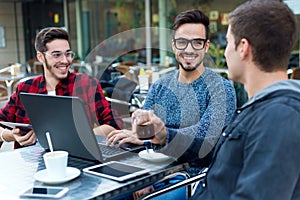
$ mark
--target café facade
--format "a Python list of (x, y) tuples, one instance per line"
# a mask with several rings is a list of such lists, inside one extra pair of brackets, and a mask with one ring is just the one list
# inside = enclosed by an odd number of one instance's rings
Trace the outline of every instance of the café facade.
[[(44, 27), (53, 26), (64, 27), (69, 31), (71, 38), (71, 43), (72, 49), (76, 52), (78, 60), (85, 61), (90, 61), (89, 55), (95, 48), (99, 48), (99, 45), (108, 46), (105, 53), (101, 56), (100, 61), (107, 59), (113, 59), (127, 52), (139, 49), (145, 49), (143, 56), (140, 61), (146, 63), (155, 63), (166, 64), (166, 57), (172, 57), (170, 50), (170, 36), (169, 31), (176, 15), (182, 11), (189, 9), (199, 9), (206, 13), (210, 19), (210, 38), (212, 42), (218, 49), (221, 55), (226, 44), (225, 35), (228, 23), (226, 17), (228, 13), (246, 0), (188, 0), (184, 1), (176, 0), (139, 0), (137, 1), (129, 0), (44, 0), (0, 0), (0, 68), (5, 67), (11, 63), (19, 63), (24, 64), (35, 58), (34, 41), (36, 33)], [(219, 67), (226, 67), (223, 59)], [(294, 48), (296, 53), (299, 49), (299, 45)], [(109, 58), (104, 54), (107, 53)], [(144, 27), (152, 27), (149, 29)]]

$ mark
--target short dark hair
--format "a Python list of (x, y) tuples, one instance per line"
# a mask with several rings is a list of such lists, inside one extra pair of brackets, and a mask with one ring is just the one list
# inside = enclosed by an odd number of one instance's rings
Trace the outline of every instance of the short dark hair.
[(174, 21), (172, 29), (173, 29), (173, 33), (182, 25), (188, 23), (196, 23), (203, 24), (205, 27), (206, 35), (206, 39), (208, 39), (209, 35), (209, 19), (204, 13), (199, 10), (195, 9), (191, 10), (189, 10), (182, 12), (178, 15), (176, 17)]
[(231, 32), (234, 36), (236, 49), (242, 38), (247, 39), (252, 46), (253, 62), (259, 66), (261, 70), (268, 72), (278, 70), (287, 69), (290, 56), (290, 54), (295, 44), (297, 36), (297, 22), (294, 14), (288, 6), (280, 0), (250, 0), (236, 8), (233, 12), (230, 13), (228, 18), (231, 28)]
[(46, 44), (56, 39), (63, 39), (68, 41), (69, 43), (69, 35), (67, 31), (65, 29), (56, 27), (49, 27), (41, 30), (36, 36), (35, 43), (35, 47), (36, 51), (44, 52), (48, 50)]

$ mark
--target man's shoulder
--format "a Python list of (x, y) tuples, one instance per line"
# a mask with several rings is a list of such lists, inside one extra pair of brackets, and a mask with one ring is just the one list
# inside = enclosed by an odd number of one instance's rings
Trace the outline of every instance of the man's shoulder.
[(41, 82), (44, 81), (43, 75), (40, 75), (36, 76), (29, 76), (24, 78), (24, 80), (22, 79), (23, 80), (19, 80), (21, 81), (20, 84), (26, 84), (24, 85), (29, 84), (33, 84), (37, 83), (36, 84)]
[[(26, 77), (23, 79), (19, 80), (14, 87), (17, 87), (19, 91), (23, 91), (26, 92), (30, 91), (31, 92), (35, 92), (39, 90), (39, 88), (43, 87), (45, 82), (43, 75), (40, 75), (36, 76), (30, 76)], [(15, 91), (15, 88), (14, 89)]]
[(220, 83), (222, 83), (227, 87), (233, 88), (233, 85), (231, 81), (226, 78), (222, 76), (217, 72), (212, 69), (208, 68), (206, 68), (206, 77), (215, 84), (219, 82)]
[(168, 83), (169, 82), (172, 80), (176, 79), (176, 74), (179, 72), (177, 71), (173, 72), (172, 72), (164, 76), (159, 78), (154, 84)]

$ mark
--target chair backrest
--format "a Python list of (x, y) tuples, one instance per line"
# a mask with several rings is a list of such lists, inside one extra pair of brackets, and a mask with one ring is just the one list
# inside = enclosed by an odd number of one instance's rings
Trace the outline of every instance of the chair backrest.
[(2, 84), (0, 81), (0, 101), (6, 101), (8, 98), (8, 94), (7, 87), (4, 85), (5, 83)]
[(40, 61), (35, 61), (33, 65), (33, 72), (31, 73), (38, 74), (42, 74), (43, 72), (43, 63), (39, 62)]
[(72, 70), (76, 73), (81, 73), (85, 74), (92, 75), (92, 69), (90, 65), (86, 63), (73, 63), (71, 67)]

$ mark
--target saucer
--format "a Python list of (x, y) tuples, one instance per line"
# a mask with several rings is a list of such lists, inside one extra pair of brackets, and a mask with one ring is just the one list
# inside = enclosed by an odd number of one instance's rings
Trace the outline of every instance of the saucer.
[(142, 150), (144, 151), (139, 152), (139, 154), (138, 154), (140, 158), (153, 162), (160, 162), (165, 161), (169, 159), (170, 159), (170, 157), (161, 153), (154, 152), (153, 149), (149, 149), (149, 153), (148, 154), (147, 150)]
[(53, 179), (49, 178), (47, 174), (46, 169), (39, 171), (36, 174), (35, 172), (34, 178), (39, 181), (44, 183), (51, 184), (58, 184), (66, 182), (71, 180), (79, 176), (81, 172), (80, 171), (79, 169), (71, 167), (67, 167), (66, 177), (59, 179)]

